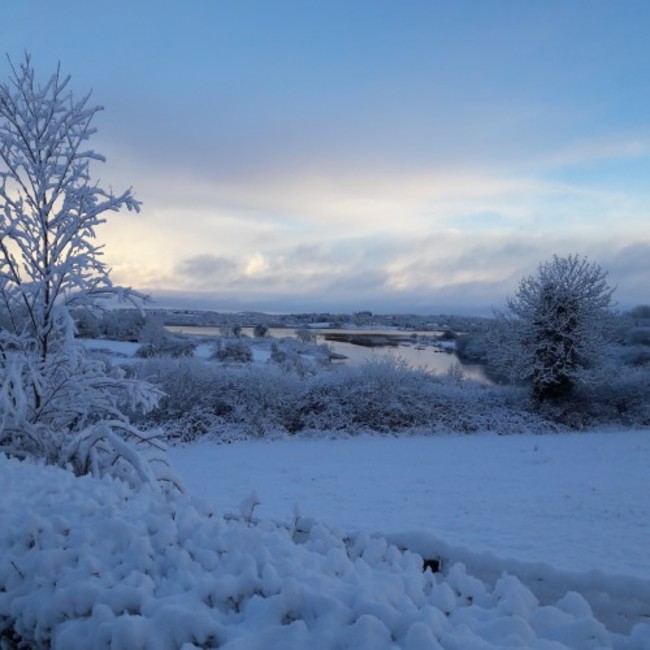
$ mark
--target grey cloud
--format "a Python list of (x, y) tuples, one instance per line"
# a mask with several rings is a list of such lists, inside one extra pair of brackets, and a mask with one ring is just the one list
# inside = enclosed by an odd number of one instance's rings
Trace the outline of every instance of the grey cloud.
[(616, 287), (615, 298), (620, 308), (624, 310), (640, 304), (650, 304), (650, 241), (629, 245), (609, 254), (603, 254), (602, 259), (596, 260), (609, 274), (608, 278), (611, 284)]
[(238, 263), (228, 258), (209, 254), (202, 254), (183, 260), (177, 265), (175, 270), (177, 274), (194, 280), (212, 279), (225, 276), (230, 278), (238, 271)]
[(364, 270), (359, 270), (350, 274), (339, 274), (330, 280), (328, 289), (336, 294), (356, 294), (360, 296), (376, 294), (387, 291), (387, 286), (388, 276), (386, 272), (380, 269), (368, 269)]
[(326, 244), (306, 244), (272, 252), (263, 252), (265, 265), (263, 272), (246, 275), (244, 263), (212, 255), (202, 255), (184, 260), (177, 269), (187, 281), (178, 286), (187, 288), (186, 292), (173, 294), (162, 292), (171, 305), (171, 294), (178, 303), (196, 302), (217, 309), (284, 311), (349, 311), (368, 309), (377, 312), (400, 312), (433, 313), (448, 312), (490, 315), (493, 309), (502, 307), (523, 276), (534, 272), (538, 264), (556, 253), (560, 255), (576, 252), (587, 256), (610, 272), (610, 282), (617, 287), (615, 296), (622, 309), (648, 302), (647, 261), (650, 257), (650, 243), (639, 243), (609, 250), (605, 241), (587, 243), (578, 239), (553, 239), (510, 235), (499, 237), (441, 235), (436, 237), (388, 239), (344, 239)]
[(628, 275), (634, 275), (642, 273), (647, 281), (650, 279), (650, 242), (642, 242), (629, 245), (622, 248), (611, 256), (610, 267), (610, 272), (618, 273)]
[(478, 283), (475, 287), (464, 287), (468, 291), (459, 297), (455, 291), (443, 292), (414, 290), (398, 292), (384, 291), (380, 286), (374, 291), (325, 292), (289, 291), (275, 292), (230, 290), (226, 291), (158, 292), (155, 297), (158, 304), (171, 307), (212, 309), (231, 311), (264, 311), (280, 313), (293, 312), (314, 312), (347, 313), (366, 309), (378, 313), (413, 313), (428, 314), (445, 313), (491, 315), (493, 306), (503, 303), (486, 297), (483, 284)]

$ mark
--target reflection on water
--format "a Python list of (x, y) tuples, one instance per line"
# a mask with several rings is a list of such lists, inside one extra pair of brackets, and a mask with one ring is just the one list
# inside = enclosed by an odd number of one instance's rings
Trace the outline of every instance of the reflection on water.
[[(403, 360), (412, 367), (425, 369), (430, 372), (441, 374), (448, 372), (452, 367), (459, 365), (465, 376), (489, 384), (481, 366), (462, 364), (453, 351), (446, 351), (433, 344), (435, 333), (430, 331), (413, 332), (409, 331), (339, 329), (315, 330), (318, 344), (327, 344), (333, 352), (346, 358), (342, 363), (350, 365), (358, 365), (372, 359), (381, 359), (386, 357)], [(343, 341), (329, 341), (324, 337), (328, 334), (358, 335), (365, 334), (373, 334), (393, 338), (396, 345), (373, 347), (358, 345)], [(221, 335), (219, 328), (195, 326), (167, 326), (170, 331), (195, 335), (216, 337)], [(295, 338), (295, 331), (290, 328), (270, 328), (267, 335), (274, 338)], [(243, 327), (242, 333), (253, 338), (253, 328)]]

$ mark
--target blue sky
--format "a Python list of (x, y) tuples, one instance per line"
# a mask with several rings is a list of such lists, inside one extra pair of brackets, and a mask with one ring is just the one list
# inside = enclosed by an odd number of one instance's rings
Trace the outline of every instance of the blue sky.
[(582, 253), (608, 270), (621, 308), (650, 302), (650, 3), (646, 1), (338, 0), (208, 0), (84, 2), (80, 0), (14, 0), (3, 3), (0, 48), (16, 59), (29, 50), (37, 69), (47, 76), (60, 60), (78, 95), (93, 89), (93, 99), (107, 109), (98, 116), (94, 148), (109, 158), (94, 175), (119, 190), (132, 185), (144, 205), (141, 215), (112, 215), (99, 234), (115, 280), (145, 290), (163, 305), (280, 311), (489, 312), (515, 291), (519, 279), (554, 254)]

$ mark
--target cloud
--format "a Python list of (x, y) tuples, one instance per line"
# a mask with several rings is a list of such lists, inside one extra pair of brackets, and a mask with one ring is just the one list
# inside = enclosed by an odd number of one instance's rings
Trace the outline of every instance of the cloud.
[(396, 165), (359, 162), (357, 166), (330, 161), (299, 160), (287, 167), (270, 167), (260, 174), (252, 170), (233, 176), (215, 174), (209, 167), (190, 174), (177, 170), (159, 170), (154, 176), (146, 168), (132, 175), (141, 179), (136, 190), (144, 202), (144, 214), (153, 216), (155, 226), (173, 232), (183, 222), (181, 241), (195, 239), (193, 251), (185, 250), (184, 255), (210, 253), (225, 255), (255, 252), (276, 244), (331, 240), (342, 231), (349, 236), (364, 236), (373, 232), (408, 234), (436, 232), (441, 229), (521, 229), (554, 232), (557, 228), (590, 230), (608, 228), (607, 221), (617, 218), (617, 228), (629, 228), (646, 220), (650, 203), (646, 190), (614, 183), (591, 183), (562, 176), (564, 153), (558, 152), (555, 163), (535, 161), (533, 156), (522, 164), (504, 166), (497, 155), (493, 164), (478, 166), (448, 166), (442, 161), (432, 165)]
[(243, 305), (252, 309), (272, 306), (278, 312), (297, 305), (327, 308), (334, 305), (382, 310), (381, 305), (426, 311), (441, 303), (484, 312), (513, 292), (519, 279), (553, 254), (583, 253), (612, 270), (620, 303), (646, 302), (642, 281), (647, 264), (636, 248), (618, 253), (642, 239), (650, 212), (650, 198), (643, 185), (619, 184), (612, 175), (606, 183), (591, 182), (573, 174), (575, 169), (624, 159), (643, 169), (649, 142), (641, 135), (586, 138), (560, 147), (531, 151), (518, 162), (495, 155), (494, 164), (446, 164), (442, 157), (430, 161), (364, 160), (362, 152), (347, 160), (324, 156), (308, 159), (278, 156), (276, 165), (260, 164), (218, 175), (210, 164), (192, 169), (140, 168), (139, 196), (145, 201), (143, 214), (133, 219), (119, 219), (106, 241), (106, 258), (128, 283), (155, 293), (175, 291), (216, 304)]
[[(176, 267), (180, 273), (149, 289), (155, 297), (170, 301), (172, 296), (181, 303), (202, 300), (205, 307), (282, 311), (352, 311), (363, 309), (428, 313), (457, 310), (489, 315), (494, 307), (501, 307), (523, 276), (535, 272), (538, 264), (556, 254), (580, 253), (609, 270), (611, 283), (618, 286), (616, 297), (620, 305), (626, 308), (647, 301), (647, 275), (639, 271), (650, 252), (650, 241), (629, 246), (624, 239), (553, 237), (516, 235), (443, 233), (420, 238), (343, 238), (329, 244), (300, 245), (262, 256), (237, 259), (203, 256), (188, 258)], [(194, 281), (193, 276), (202, 276), (202, 280)]]
[[(463, 173), (384, 174), (372, 179), (364, 174), (320, 180), (308, 174), (292, 179), (276, 176), (250, 188), (207, 183), (201, 178), (190, 180), (179, 196), (163, 193), (141, 216), (119, 219), (107, 242), (106, 257), (120, 281), (151, 292), (180, 291), (203, 298), (211, 304), (245, 305), (250, 309), (271, 308), (282, 312), (292, 305), (329, 310), (328, 305), (379, 311), (392, 308), (426, 311), (440, 304), (455, 304), (484, 313), (512, 293), (520, 276), (534, 271), (538, 263), (554, 254), (583, 253), (613, 271), (620, 304), (647, 302), (642, 282), (647, 266), (641, 247), (650, 204), (646, 197), (606, 189), (516, 176), (512, 178), (469, 170)], [(200, 199), (197, 207), (190, 202), (194, 191)], [(156, 186), (165, 187), (161, 179), (155, 179)]]
[(650, 260), (650, 238), (637, 243), (605, 247), (597, 261), (608, 273), (608, 280), (612, 286), (616, 287), (615, 298), (622, 309), (628, 309), (641, 304), (650, 305), (650, 292), (648, 278), (648, 260)]
[(238, 269), (238, 264), (233, 260), (227, 258), (209, 254), (202, 254), (185, 259), (176, 265), (175, 274), (182, 277), (201, 284), (211, 282), (218, 278), (226, 278), (233, 277), (236, 273)]
[[(65, 9), (46, 9), (48, 20), (34, 21), (30, 3), (12, 3), (8, 51), (13, 51), (29, 33), (35, 60), (45, 73), (60, 58), (81, 94), (91, 85), (108, 110), (97, 117), (98, 135), (91, 145), (109, 158), (92, 175), (119, 190), (133, 185), (144, 205), (141, 216), (112, 216), (98, 233), (116, 281), (154, 292), (206, 298), (217, 304), (276, 307), (369, 303), (374, 310), (397, 305), (427, 310), (440, 301), (476, 307), (501, 302), (523, 274), (554, 253), (583, 252), (608, 268), (622, 295), (647, 297), (647, 227), (650, 208), (646, 84), (635, 83), (648, 42), (640, 22), (621, 12), (595, 10), (589, 13), (590, 29), (584, 30), (585, 11), (551, 8), (503, 12), (481, 9), (469, 22), (463, 10), (424, 3), (406, 14), (397, 4), (384, 13), (338, 8), (250, 12), (227, 8), (238, 3), (201, 3), (184, 13), (134, 8), (123, 28), (139, 52), (116, 46), (110, 29), (98, 34), (80, 30)], [(99, 10), (102, 24), (118, 25), (119, 11)], [(220, 38), (205, 38), (217, 24)]]

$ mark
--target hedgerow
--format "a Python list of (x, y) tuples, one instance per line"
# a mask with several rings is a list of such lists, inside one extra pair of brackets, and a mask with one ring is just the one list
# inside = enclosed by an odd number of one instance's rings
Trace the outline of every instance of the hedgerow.
[(398, 360), (388, 358), (356, 366), (337, 366), (309, 376), (272, 364), (225, 365), (197, 359), (146, 359), (132, 368), (137, 377), (155, 383), (165, 394), (158, 406), (147, 418), (148, 424), (163, 427), (171, 439), (190, 440), (204, 434), (256, 436), (303, 434), (324, 430), (350, 434), (370, 431), (387, 434), (411, 432), (451, 433), (455, 432), (494, 431), (502, 434), (517, 433), (527, 429), (546, 430), (554, 428), (552, 424), (527, 410), (525, 392), (512, 388), (483, 386), (455, 375), (438, 376), (410, 367)]

